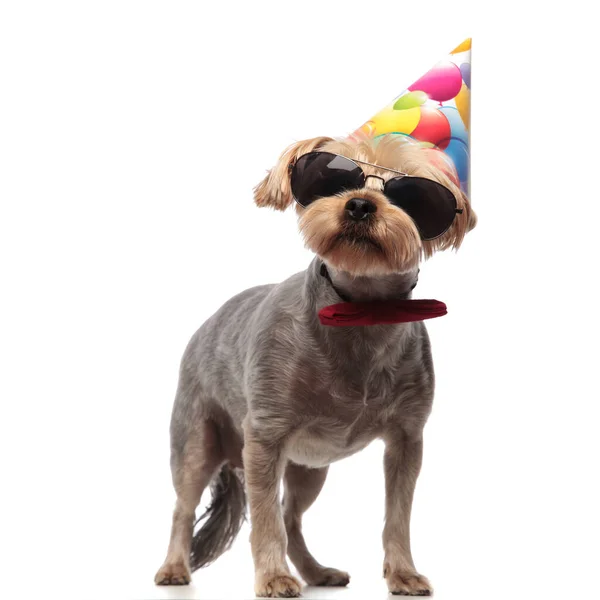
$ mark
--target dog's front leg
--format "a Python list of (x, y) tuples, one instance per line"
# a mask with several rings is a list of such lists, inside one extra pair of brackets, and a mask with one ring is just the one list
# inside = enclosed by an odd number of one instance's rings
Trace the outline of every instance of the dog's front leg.
[(416, 572), (411, 553), (410, 542), (410, 518), (413, 496), (422, 461), (423, 442), (421, 437), (411, 438), (401, 431), (396, 431), (386, 437), (384, 461), (386, 493), (386, 508), (383, 541), (385, 555), (384, 564), (384, 573), (390, 593), (395, 594), (424, 596), (432, 594), (432, 589), (427, 579)]
[(287, 538), (279, 496), (280, 485), (285, 465), (281, 442), (268, 440), (263, 436), (259, 436), (247, 422), (244, 431), (244, 445), (243, 456), (251, 519), (251, 532), (250, 539), (255, 568), (255, 592), (258, 597), (296, 597), (300, 595), (300, 584), (291, 574), (286, 561), (287, 545)]

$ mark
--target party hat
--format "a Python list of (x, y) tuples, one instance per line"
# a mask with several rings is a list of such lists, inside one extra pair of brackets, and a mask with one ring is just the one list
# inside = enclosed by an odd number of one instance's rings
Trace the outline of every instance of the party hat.
[(471, 70), (471, 39), (468, 38), (453, 50), (448, 57), (438, 63), (391, 102), (354, 132), (353, 136), (375, 138), (387, 134), (402, 136), (418, 141), (422, 146), (432, 149), (431, 158), (445, 164), (447, 172), (461, 189), (468, 195), (469, 179), (469, 133)]

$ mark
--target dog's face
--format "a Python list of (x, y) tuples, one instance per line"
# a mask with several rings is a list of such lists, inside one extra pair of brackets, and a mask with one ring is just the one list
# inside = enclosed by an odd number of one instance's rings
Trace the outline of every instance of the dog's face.
[[(328, 152), (358, 161), (365, 177), (362, 187), (338, 192), (333, 195), (320, 197), (305, 208), (297, 204), (299, 227), (307, 246), (330, 265), (355, 275), (379, 276), (410, 271), (417, 266), (421, 258), (431, 256), (435, 251), (459, 247), (466, 233), (476, 225), (476, 218), (468, 200), (444, 169), (442, 162), (432, 159), (432, 154), (419, 145), (395, 136), (388, 136), (375, 142), (364, 140), (354, 142), (347, 140), (339, 141), (324, 137), (303, 141), (290, 146), (282, 155), (278, 163), (255, 189), (255, 200), (258, 206), (269, 206), (283, 211), (293, 203), (291, 175), (293, 165), (303, 155), (313, 151)], [(372, 163), (410, 175), (434, 181), (448, 189), (455, 196), (458, 212), (449, 229), (435, 239), (423, 240), (414, 221), (404, 210), (392, 204), (383, 192), (384, 183), (399, 174), (362, 163)]]

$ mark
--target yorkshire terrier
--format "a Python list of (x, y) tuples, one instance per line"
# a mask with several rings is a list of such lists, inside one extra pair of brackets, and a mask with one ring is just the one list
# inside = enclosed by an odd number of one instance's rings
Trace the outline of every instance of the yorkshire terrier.
[[(426, 596), (433, 592), (429, 581), (416, 570), (411, 553), (409, 527), (412, 498), (422, 459), (423, 429), (433, 404), (434, 374), (428, 334), (422, 321), (368, 326), (327, 327), (317, 319), (320, 308), (343, 301), (376, 303), (410, 298), (417, 279), (419, 261), (439, 250), (460, 246), (466, 233), (476, 225), (476, 215), (449, 170), (427, 150), (398, 136), (386, 136), (376, 141), (320, 137), (291, 145), (255, 190), (256, 205), (284, 210), (296, 202), (300, 231), (307, 247), (317, 254), (308, 268), (281, 283), (250, 288), (231, 299), (195, 333), (184, 352), (171, 422), (171, 469), (177, 497), (167, 558), (154, 579), (158, 585), (189, 584), (192, 571), (209, 564), (230, 547), (244, 520), (247, 492), (251, 521), (250, 541), (255, 568), (255, 594), (262, 597), (299, 597), (302, 586), (288, 566), (286, 554), (306, 584), (317, 586), (346, 586), (350, 578), (347, 572), (321, 565), (308, 550), (301, 528), (302, 516), (322, 490), (330, 463), (356, 453), (378, 437), (385, 442), (385, 509), (383, 573), (391, 594)], [(211, 485), (212, 503), (197, 521), (194, 513), (206, 486)], [(279, 497), (281, 480), (284, 487), (283, 504)]]

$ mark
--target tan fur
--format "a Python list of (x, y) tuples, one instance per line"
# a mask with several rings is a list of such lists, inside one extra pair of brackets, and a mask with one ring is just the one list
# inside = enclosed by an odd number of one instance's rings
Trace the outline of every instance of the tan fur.
[(173, 517), (171, 537), (165, 561), (156, 574), (154, 582), (158, 585), (180, 585), (189, 583), (191, 579), (189, 559), (196, 508), (204, 490), (225, 458), (221, 449), (214, 423), (204, 419), (198, 423), (195, 434), (191, 437), (186, 446), (185, 460), (180, 469), (173, 474), (173, 480), (177, 495), (177, 502)]
[(395, 594), (420, 595), (431, 595), (432, 589), (427, 579), (416, 572), (410, 549), (410, 519), (414, 489), (421, 468), (423, 447), (422, 438), (414, 439), (405, 434), (399, 433), (395, 435), (388, 435), (385, 440), (384, 469), (386, 489), (386, 500), (385, 523), (383, 534), (383, 542), (385, 554), (383, 571), (390, 591)]
[[(420, 145), (398, 136), (385, 136), (376, 141), (365, 139), (354, 141), (320, 137), (293, 144), (283, 153), (277, 165), (255, 189), (255, 200), (258, 206), (269, 206), (283, 211), (293, 203), (290, 179), (290, 167), (302, 155), (317, 149), (397, 170), (407, 174), (434, 180), (451, 190), (456, 198), (458, 208), (464, 212), (457, 215), (451, 227), (445, 234), (434, 240), (422, 241), (414, 224), (407, 214), (390, 204), (381, 192), (382, 182), (374, 178), (367, 179), (365, 188), (344, 193), (314, 202), (307, 208), (297, 207), (300, 230), (304, 237), (306, 246), (329, 262), (333, 266), (356, 275), (398, 273), (412, 270), (423, 257), (428, 258), (436, 251), (460, 247), (466, 233), (476, 226), (477, 218), (467, 198), (438, 164), (433, 163)], [(377, 205), (375, 231), (369, 236), (374, 243), (343, 239), (344, 207), (349, 198), (367, 198)], [(392, 172), (365, 165), (360, 165), (366, 175), (373, 174), (387, 180), (397, 176)]]
[[(410, 218), (403, 212), (392, 206), (380, 192), (365, 189), (358, 192), (352, 191), (329, 198), (325, 198), (313, 203), (306, 209), (298, 208), (300, 216), (299, 226), (307, 247), (338, 269), (358, 275), (382, 275), (392, 272), (405, 272), (417, 267), (421, 245), (418, 231)], [(376, 219), (376, 226), (369, 236), (375, 244), (357, 241), (354, 235), (347, 238), (340, 238), (344, 231), (344, 207), (349, 198), (363, 198), (371, 200), (377, 206)]]
[(302, 533), (302, 515), (313, 503), (321, 491), (326, 479), (328, 468), (310, 468), (290, 462), (286, 468), (284, 480), (284, 520), (288, 537), (288, 555), (302, 577), (309, 585), (326, 586), (345, 586), (350, 582), (350, 576), (344, 571), (322, 566), (311, 554), (308, 549)]
[(250, 539), (255, 568), (255, 594), (260, 597), (294, 597), (300, 594), (301, 585), (296, 578), (291, 575), (286, 559), (287, 535), (278, 500), (279, 486), (285, 465), (285, 458), (279, 450), (255, 435), (250, 424), (247, 420), (244, 424), (244, 438), (243, 459), (245, 470), (249, 505), (252, 516), (252, 527)]
[[(158, 584), (184, 584), (190, 582), (190, 569), (207, 565), (229, 547), (243, 522), (244, 483), (235, 472), (243, 467), (252, 526), (250, 540), (255, 569), (255, 593), (263, 597), (295, 597), (301, 594), (300, 582), (291, 574), (286, 555), (311, 585), (347, 585), (348, 573), (321, 565), (308, 550), (302, 531), (302, 516), (317, 497), (326, 479), (327, 465), (359, 451), (377, 437), (385, 440), (386, 517), (383, 535), (384, 575), (393, 594), (430, 595), (432, 586), (416, 571), (410, 548), (410, 515), (414, 490), (422, 459), (422, 432), (433, 402), (434, 377), (428, 336), (422, 323), (388, 327), (316, 328), (315, 310), (347, 295), (354, 302), (384, 301), (409, 296), (417, 276), (419, 260), (438, 250), (458, 246), (477, 220), (466, 199), (434, 154), (425, 152), (419, 145), (396, 137), (353, 141), (320, 137), (291, 145), (255, 190), (256, 204), (283, 210), (293, 203), (289, 168), (302, 154), (319, 149), (373, 164), (360, 166), (367, 176), (364, 188), (317, 200), (306, 208), (298, 207), (299, 227), (307, 246), (318, 255), (304, 275), (298, 274), (279, 285), (255, 287), (235, 297), (202, 326), (185, 350), (171, 423), (172, 470), (177, 500), (167, 558), (155, 577)], [(462, 212), (440, 239), (423, 242), (412, 219), (383, 195), (384, 182), (398, 175), (382, 167), (437, 181), (452, 191)], [(192, 537), (195, 509), (208, 482), (214, 497), (205, 522)], [(350, 198), (368, 199), (375, 207), (364, 219), (350, 218), (345, 205)], [(285, 484), (283, 508), (278, 496), (281, 479)]]
[(256, 204), (261, 207), (268, 206), (280, 210), (284, 210), (292, 204), (293, 200), (291, 189), (290, 180), (289, 165), (294, 163), (300, 156), (320, 148), (327, 142), (332, 141), (332, 138), (326, 137), (317, 137), (317, 138), (301, 141), (290, 145), (282, 154), (276, 166), (268, 172), (266, 176), (261, 183), (257, 185), (254, 191)]

